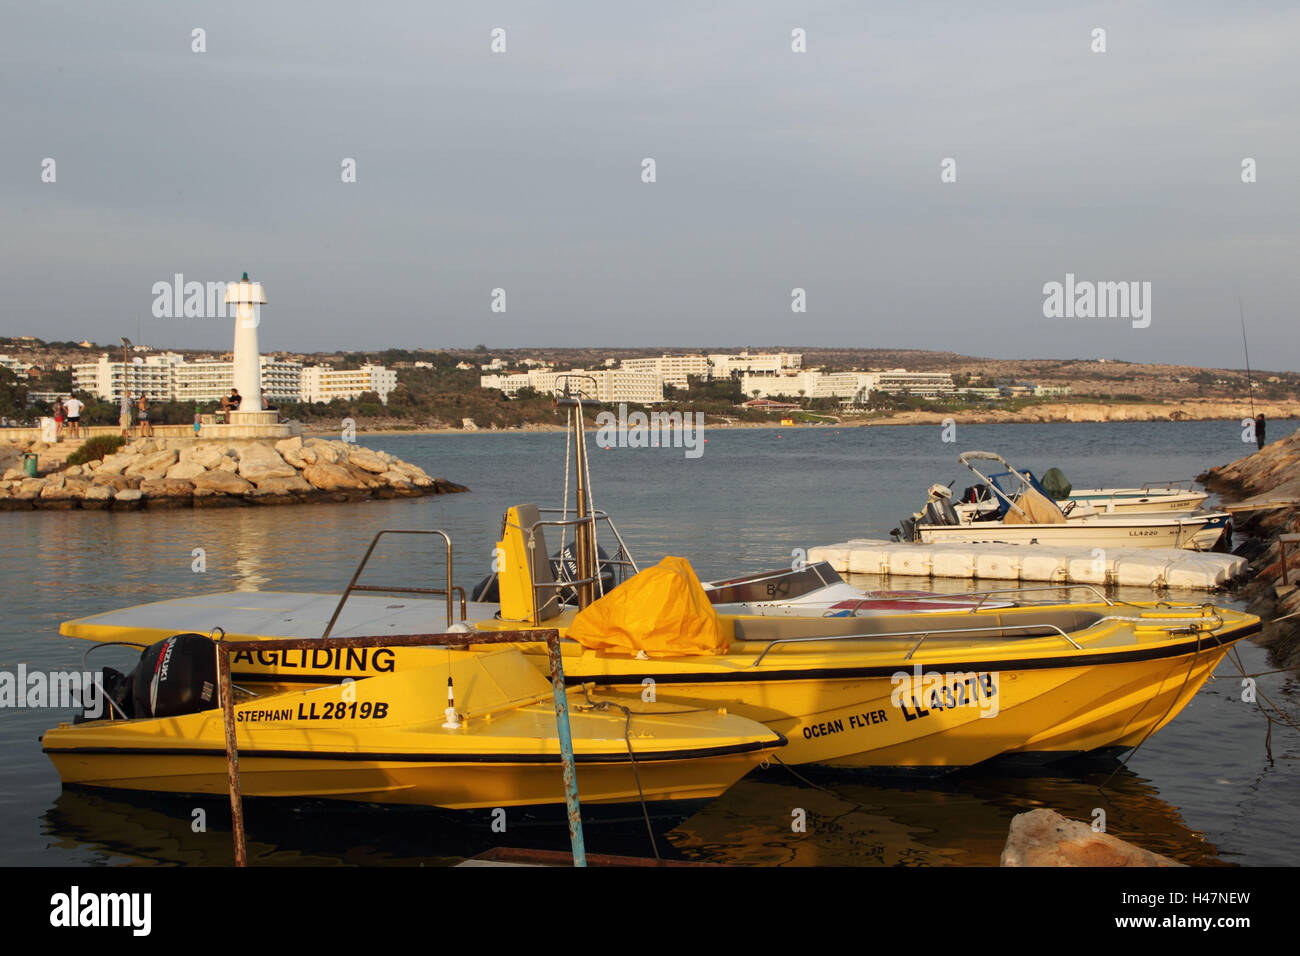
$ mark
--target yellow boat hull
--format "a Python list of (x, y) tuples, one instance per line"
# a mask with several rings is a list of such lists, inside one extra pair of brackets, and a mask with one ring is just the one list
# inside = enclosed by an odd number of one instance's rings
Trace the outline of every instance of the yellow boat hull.
[[(460, 809), (560, 805), (565, 802), (561, 756), (550, 684), (518, 650), (496, 650), (486, 653), (443, 654), (441, 665), (361, 681), (260, 697), (234, 705), (241, 791), (246, 796), (326, 799)], [(580, 692), (570, 691), (567, 705), (581, 802), (598, 805), (706, 800), (717, 796), (785, 742), (769, 728), (714, 707), (682, 713), (680, 708), (638, 705), (630, 719), (621, 708), (592, 709)], [(224, 722), (220, 709), (168, 717), (95, 720), (58, 726), (44, 734), (42, 745), (65, 784), (178, 794), (221, 794), (228, 788)], [(444, 711), (449, 673), (454, 679), (460, 725), (448, 728)]]
[[(781, 761), (851, 767), (946, 768), (972, 765), (1002, 755), (1038, 755), (1044, 759), (1135, 746), (1176, 716), (1206, 680), (1232, 643), (1259, 631), (1259, 618), (1225, 609), (1152, 603), (1141, 605), (1073, 604), (987, 609), (918, 616), (896, 615), (867, 619), (721, 616), (731, 643), (725, 655), (642, 660), (561, 642), (567, 680), (639, 696), (652, 692), (658, 700), (707, 707), (723, 706), (785, 735), (790, 743), (780, 754)], [(241, 639), (265, 638), (267, 651), (238, 656), (231, 662), (238, 682), (283, 687), (397, 673), (424, 666), (446, 652), (415, 648), (380, 649), (366, 659), (278, 650), (274, 637), (241, 630)], [(89, 619), (64, 625), (64, 634), (101, 640), (132, 639), (131, 634)], [(919, 639), (916, 629), (987, 628), (989, 633)], [(1063, 629), (1025, 638), (1018, 629), (1033, 621), (1053, 621)], [(549, 667), (541, 645), (517, 645), (541, 673)], [(966, 684), (967, 699), (959, 699), (956, 686), (973, 674), (989, 681), (991, 693)], [(574, 615), (568, 611), (546, 623), (565, 632)], [(911, 688), (900, 683), (900, 675), (924, 685), (930, 674), (938, 686)], [(476, 626), (485, 631), (519, 624), (483, 621)], [(938, 707), (924, 695), (939, 690)], [(844, 639), (865, 629), (872, 637)], [(915, 691), (917, 707), (902, 692)], [(154, 639), (156, 631), (133, 639)]]

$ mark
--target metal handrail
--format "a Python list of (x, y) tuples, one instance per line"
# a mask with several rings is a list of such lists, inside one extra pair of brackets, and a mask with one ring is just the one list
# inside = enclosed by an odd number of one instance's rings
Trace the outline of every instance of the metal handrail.
[(1138, 487), (1142, 490), (1149, 490), (1154, 487), (1157, 486), (1167, 489), (1173, 489), (1176, 487), (1186, 486), (1185, 490), (1190, 492), (1196, 490), (1193, 486), (1196, 481), (1195, 477), (1187, 479), (1173, 479), (1166, 481), (1153, 481), (1144, 483)]
[(799, 574), (810, 569), (825, 586), (843, 582), (828, 582), (817, 567), (828, 564), (825, 560), (816, 562), (806, 562), (803, 568), (796, 569), (792, 568), (768, 573), (755, 577), (742, 576), (737, 578), (703, 583), (706, 590), (715, 590), (742, 584), (749, 585), (782, 578), (792, 574)]
[[(613, 557), (605, 559), (603, 563), (612, 563), (631, 568), (633, 574), (638, 573), (639, 569), (627, 546), (607, 512), (599, 509), (593, 509), (585, 518), (569, 520), (591, 522), (594, 528), (595, 522), (604, 522), (614, 536), (618, 543), (618, 550)], [(571, 512), (561, 508), (538, 508), (539, 514), (566, 514)], [(545, 519), (552, 522), (561, 523), (556, 519)], [(624, 557), (619, 560), (619, 553)]]
[(929, 636), (999, 631), (1002, 638), (1007, 630), (1026, 630), (1036, 628), (1046, 628), (1056, 633), (1021, 635), (1028, 637), (1061, 636), (1077, 650), (1082, 650), (1081, 646), (1058, 626), (1046, 623), (1017, 625), (992, 625), (974, 628), (922, 629), (889, 633), (881, 632), (844, 635), (827, 635), (785, 638), (778, 638), (769, 643), (749, 667), (757, 667), (771, 649), (779, 644), (798, 643), (832, 642), (846, 640), (903, 637), (921, 635), (919, 639), (902, 659), (908, 660)]
[[(440, 530), (384, 529), (376, 533), (343, 593), (322, 635), (322, 639), (329, 637), (349, 596), (354, 591), (378, 591), (388, 593), (425, 593), (446, 594), (446, 626), (450, 627), (454, 623), (453, 594), (457, 589), (461, 592), (462, 621), (466, 615), (466, 607), (463, 589), (453, 587), (453, 556), (452, 543), (448, 534)], [(434, 535), (444, 538), (446, 554), (446, 589), (430, 589), (375, 585), (358, 585), (357, 583), (381, 537), (387, 534)]]
[(973, 613), (981, 608), (988, 597), (995, 594), (1026, 593), (1040, 591), (1052, 591), (1082, 589), (1090, 591), (1104, 604), (1113, 607), (1118, 605), (1094, 586), (1089, 584), (1063, 584), (1057, 585), (994, 589), (969, 592), (963, 592), (972, 596), (977, 594), (983, 597), (970, 612)]
[[(633, 574), (638, 573), (639, 569), (606, 511), (594, 510), (586, 516), (561, 519), (542, 519), (521, 530), (526, 536), (529, 559), (529, 573), (533, 594), (534, 607), (540, 609), (556, 599), (562, 590), (586, 584), (594, 584), (603, 590), (599, 565), (611, 565), (625, 569), (630, 568)], [(537, 529), (543, 527), (567, 527), (583, 525), (595, 526), (599, 521), (604, 521), (613, 533), (619, 545), (616, 555), (599, 560), (595, 575), (581, 578), (570, 577), (564, 567), (564, 560), (560, 559), (560, 568), (564, 579), (551, 582), (538, 581), (536, 570), (536, 551), (535, 546)], [(561, 508), (538, 508), (539, 514), (567, 513)], [(540, 590), (554, 591), (544, 604), (540, 599)], [(544, 560), (551, 560), (548, 554)]]

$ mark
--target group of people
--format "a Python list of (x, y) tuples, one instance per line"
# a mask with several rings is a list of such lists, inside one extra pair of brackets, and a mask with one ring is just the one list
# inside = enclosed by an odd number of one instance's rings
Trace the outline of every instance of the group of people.
[[(148, 398), (142, 395), (133, 399), (129, 392), (124, 390), (119, 400), (119, 423), (124, 438), (130, 437), (133, 415), (140, 428), (139, 437), (152, 437), (154, 433), (150, 419), (150, 406)], [(74, 438), (80, 438), (80, 420), (85, 404), (74, 396), (70, 396), (66, 399), (56, 400), (53, 407), (56, 440), (61, 440), (65, 425)], [(221, 411), (224, 415), (239, 409), (242, 403), (242, 397), (237, 389), (232, 388), (230, 394), (221, 398)], [(196, 414), (194, 418), (194, 431), (196, 438), (200, 434), (202, 425), (201, 416)], [(263, 408), (274, 411), (274, 406), (267, 403), (264, 389), (262, 394)]]
[[(80, 439), (81, 416), (86, 404), (74, 396), (58, 400), (53, 403), (53, 415), (56, 440), (62, 440), (63, 432), (66, 426), (72, 438)], [(140, 437), (151, 437), (153, 433), (150, 417), (150, 406), (147, 397), (142, 395), (133, 401), (129, 393), (123, 392), (120, 401), (119, 423), (122, 429), (123, 437), (128, 437), (132, 422), (132, 409), (134, 408), (140, 428)]]

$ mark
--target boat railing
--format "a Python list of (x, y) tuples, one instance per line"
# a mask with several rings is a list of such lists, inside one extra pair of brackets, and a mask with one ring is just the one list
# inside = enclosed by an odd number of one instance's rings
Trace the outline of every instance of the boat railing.
[[(561, 508), (538, 508), (538, 514), (561, 516), (543, 518), (524, 529), (529, 548), (530, 576), (533, 589), (535, 606), (540, 608), (564, 591), (590, 583), (604, 595), (604, 588), (601, 571), (606, 567), (616, 569), (616, 585), (640, 570), (620, 534), (607, 513), (601, 510), (593, 510), (589, 515), (568, 517), (574, 512)], [(565, 545), (563, 535), (557, 561), (558, 568), (553, 581), (540, 581), (537, 572), (537, 557), (534, 550), (538, 530), (544, 528), (574, 529), (575, 537), (578, 529), (585, 526), (593, 536), (593, 541), (597, 540), (597, 526), (604, 524), (619, 544), (613, 556), (602, 558), (598, 557), (594, 575), (579, 578), (568, 571), (568, 560), (563, 553)], [(538, 592), (552, 592), (543, 599), (543, 594)], [(546, 554), (542, 559), (550, 561), (550, 556)]]
[[(1051, 585), (993, 589), (947, 594), (903, 595), (889, 598), (890, 602), (915, 602), (922, 603), (945, 599), (959, 600), (972, 597), (979, 596), (980, 600), (965, 613), (974, 613), (982, 609), (990, 596), (1051, 591), (1066, 591), (1079, 589), (1088, 591), (1095, 595), (1099, 601), (1113, 607), (1115, 603), (1093, 585), (1085, 584)], [(868, 597), (859, 601), (848, 616), (855, 616), (864, 606), (868, 606), (879, 599)], [(959, 612), (954, 608), (954, 614)]]
[(971, 609), (971, 613), (979, 611), (990, 596), (999, 595), (1053, 591), (1085, 590), (1096, 596), (1099, 601), (1113, 607), (1117, 604), (1109, 598), (1095, 586), (1088, 584), (1062, 584), (1058, 585), (991, 589), (964, 593), (969, 596), (980, 595), (982, 599)]
[(1138, 487), (1144, 491), (1149, 491), (1153, 489), (1163, 489), (1189, 491), (1194, 491), (1196, 479), (1171, 479), (1173, 480), (1147, 482)]
[[(749, 667), (757, 667), (771, 650), (778, 645), (788, 644), (828, 642), (904, 637), (919, 637), (904, 656), (902, 660), (910, 660), (914, 654), (929, 637), (938, 635), (949, 636), (975, 633), (1006, 638), (1013, 636), (1032, 638), (1043, 637), (1060, 637), (1078, 651), (1083, 648), (1061, 628), (1055, 624), (1038, 622), (1019, 625), (1001, 624), (970, 628), (940, 628), (893, 632), (868, 632), (844, 635), (818, 635), (775, 639), (768, 644)], [(1045, 630), (1050, 633), (1025, 633), (1014, 635), (1007, 632)]]
[[(369, 592), (438, 595), (446, 596), (446, 626), (450, 627), (454, 622), (453, 597), (458, 595), (460, 599), (460, 619), (464, 620), (467, 615), (467, 601), (464, 589), (453, 585), (453, 549), (450, 537), (442, 530), (384, 529), (376, 533), (340, 598), (325, 628), (322, 639), (329, 637), (350, 595), (355, 592)], [(359, 580), (381, 538), (386, 535), (420, 535), (441, 537), (445, 544), (445, 587), (427, 588), (381, 584), (359, 584)]]

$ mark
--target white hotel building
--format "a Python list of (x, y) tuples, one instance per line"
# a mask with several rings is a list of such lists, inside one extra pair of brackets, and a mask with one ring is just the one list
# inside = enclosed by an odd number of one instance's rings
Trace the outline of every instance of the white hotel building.
[[(72, 366), (73, 390), (87, 392), (109, 401), (118, 402), (125, 381), (128, 392), (134, 397), (144, 395), (152, 401), (214, 402), (229, 394), (234, 382), (233, 362), (203, 359), (189, 363), (181, 354), (171, 352), (135, 358), (125, 365), (104, 353), (96, 363), (84, 363)], [(368, 365), (356, 370), (337, 370), (327, 365), (308, 367), (270, 355), (260, 355), (259, 360), (262, 387), (269, 402), (328, 402), (337, 398), (352, 400), (367, 392), (377, 392), (385, 405), (389, 394), (396, 386), (396, 372), (381, 366)]]

